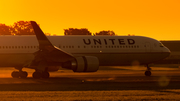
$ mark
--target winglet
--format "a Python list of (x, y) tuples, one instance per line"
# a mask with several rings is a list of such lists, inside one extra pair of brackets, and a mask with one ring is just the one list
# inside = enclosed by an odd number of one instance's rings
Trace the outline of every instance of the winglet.
[(35, 21), (30, 21), (33, 28), (36, 36), (39, 43), (39, 49), (41, 50), (46, 49), (52, 47), (50, 48), (54, 48), (54, 47), (45, 35), (38, 25)]

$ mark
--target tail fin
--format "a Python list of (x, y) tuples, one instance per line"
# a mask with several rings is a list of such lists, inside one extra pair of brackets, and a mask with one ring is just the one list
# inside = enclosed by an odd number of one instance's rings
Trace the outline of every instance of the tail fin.
[(35, 54), (37, 59), (40, 58), (42, 58), (41, 55), (44, 55), (43, 58), (47, 57), (45, 58), (50, 61), (62, 62), (66, 62), (70, 60), (74, 59), (73, 55), (62, 50), (52, 45), (52, 44), (45, 35), (35, 21), (30, 21), (34, 30), (35, 33), (38, 41), (39, 43), (39, 48), (40, 50), (35, 53), (37, 54)]
[(39, 43), (39, 49), (41, 50), (45, 50), (43, 49), (47, 50), (55, 48), (54, 47), (52, 44), (45, 35), (38, 25), (35, 21), (30, 21), (36, 35), (37, 39)]

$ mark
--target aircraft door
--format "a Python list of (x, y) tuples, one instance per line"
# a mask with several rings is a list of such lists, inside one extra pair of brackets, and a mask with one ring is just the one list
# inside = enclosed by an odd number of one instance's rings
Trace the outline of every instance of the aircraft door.
[(151, 51), (151, 47), (150, 43), (147, 43), (145, 44), (146, 52), (150, 52)]

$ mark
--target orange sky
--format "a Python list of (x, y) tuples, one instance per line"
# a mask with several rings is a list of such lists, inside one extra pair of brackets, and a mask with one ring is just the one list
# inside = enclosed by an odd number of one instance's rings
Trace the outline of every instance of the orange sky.
[(28, 0), (30, 1), (24, 0), (0, 0), (0, 23), (3, 23), (7, 25), (12, 25), (14, 22), (22, 20), (26, 21), (33, 20), (39, 24), (43, 31), (47, 33), (63, 35), (63, 29), (72, 28), (87, 28), (93, 33), (98, 32), (102, 30), (113, 30), (116, 34), (121, 35), (126, 35), (131, 34), (151, 37), (160, 40), (180, 40), (180, 0)]

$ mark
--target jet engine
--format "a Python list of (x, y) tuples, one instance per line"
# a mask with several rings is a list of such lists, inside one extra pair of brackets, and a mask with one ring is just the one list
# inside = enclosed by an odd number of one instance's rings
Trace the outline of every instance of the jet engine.
[(97, 57), (91, 56), (83, 56), (81, 57), (75, 57), (75, 60), (67, 62), (62, 65), (63, 68), (71, 69), (75, 72), (96, 72), (99, 68), (99, 61)]

